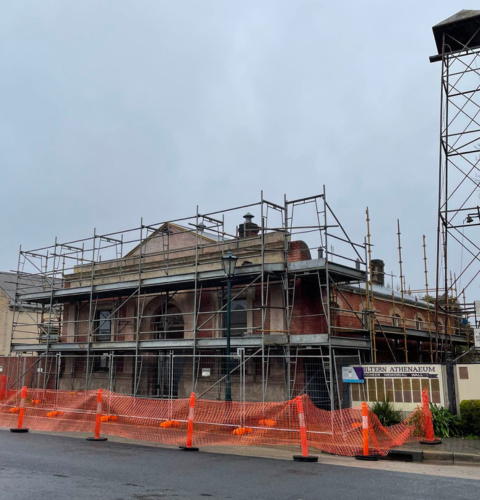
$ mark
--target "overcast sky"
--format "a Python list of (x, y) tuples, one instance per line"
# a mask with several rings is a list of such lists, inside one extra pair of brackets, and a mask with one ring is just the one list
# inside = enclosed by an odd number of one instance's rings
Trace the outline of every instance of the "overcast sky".
[(91, 236), (93, 229), (108, 232), (138, 225), (141, 216), (150, 223), (194, 214), (197, 203), (202, 213), (259, 200), (261, 188), (268, 199), (283, 204), (283, 192), (291, 199), (320, 193), (325, 183), (329, 201), (353, 238), (361, 241), (365, 233), (365, 206), (370, 206), (374, 257), (386, 260), (386, 270), (398, 273), (396, 219), (401, 218), (405, 273), (411, 288), (424, 288), (422, 234), (427, 234), (431, 286), (434, 282), (435, 234), (436, 229), (440, 66), (427, 60), (436, 51), (430, 27), (468, 6), (457, 0), (413, 2), (357, 1), (338, 2), (290, 0), (101, 1), (3, 0), (0, 21), (0, 226), (0, 270), (16, 269), (18, 245), (29, 248), (51, 244), (56, 236), (63, 241)]

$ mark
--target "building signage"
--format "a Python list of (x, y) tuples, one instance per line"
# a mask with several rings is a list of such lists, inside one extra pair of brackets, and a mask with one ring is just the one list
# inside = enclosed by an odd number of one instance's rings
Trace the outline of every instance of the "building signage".
[(364, 371), (363, 367), (342, 367), (342, 379), (344, 383), (364, 383)]
[(474, 345), (476, 349), (480, 349), (480, 328), (478, 329), (474, 329)]
[(364, 366), (364, 378), (370, 378), (429, 378), (438, 379), (441, 368), (439, 365), (421, 365), (410, 364), (406, 365), (386, 365)]
[(211, 374), (211, 369), (209, 368), (202, 368), (202, 377), (209, 377)]
[(475, 309), (476, 316), (479, 317), (480, 315), (480, 301), (474, 301)]

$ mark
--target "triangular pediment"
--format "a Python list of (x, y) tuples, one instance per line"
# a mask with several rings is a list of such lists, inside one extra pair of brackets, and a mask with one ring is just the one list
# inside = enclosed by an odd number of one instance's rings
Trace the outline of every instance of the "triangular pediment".
[(162, 225), (145, 239), (142, 243), (138, 245), (128, 253), (125, 257), (133, 257), (140, 254), (141, 249), (142, 255), (186, 249), (186, 250), (194, 248), (198, 238), (200, 246), (218, 242), (218, 238), (214, 235), (206, 234), (202, 231), (198, 231), (195, 227), (188, 227), (173, 223), (167, 222)]

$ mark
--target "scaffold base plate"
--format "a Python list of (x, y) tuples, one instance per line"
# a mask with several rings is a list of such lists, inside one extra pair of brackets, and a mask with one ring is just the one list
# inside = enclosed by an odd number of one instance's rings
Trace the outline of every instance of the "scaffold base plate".
[(421, 444), (430, 445), (437, 445), (442, 443), (442, 441), (438, 439), (436, 439), (432, 441), (425, 440), (421, 440), (420, 442)]
[(318, 456), (314, 456), (308, 455), (309, 456), (298, 455), (294, 455), (293, 458), (294, 461), (307, 462), (318, 462)]

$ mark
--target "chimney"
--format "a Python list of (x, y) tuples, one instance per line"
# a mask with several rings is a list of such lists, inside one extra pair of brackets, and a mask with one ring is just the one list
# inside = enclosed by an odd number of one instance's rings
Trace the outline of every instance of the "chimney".
[(384, 286), (385, 282), (385, 276), (384, 269), (385, 265), (383, 260), (378, 259), (374, 259), (371, 261), (372, 271), (372, 282), (381, 286)]
[(258, 225), (252, 221), (254, 217), (250, 212), (244, 215), (245, 222), (239, 225), (239, 237), (241, 238), (246, 237), (250, 237), (258, 235), (260, 229)]

